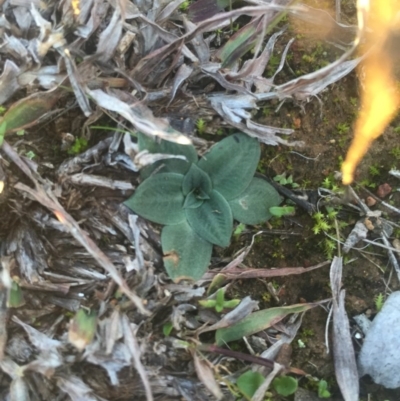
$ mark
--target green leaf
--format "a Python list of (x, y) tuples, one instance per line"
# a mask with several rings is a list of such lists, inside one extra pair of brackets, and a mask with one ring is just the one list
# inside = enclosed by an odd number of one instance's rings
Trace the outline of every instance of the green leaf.
[(173, 323), (172, 322), (168, 322), (163, 325), (163, 332), (164, 336), (168, 337), (172, 331), (173, 327)]
[(6, 131), (7, 124), (6, 122), (2, 122), (0, 125), (0, 146), (2, 145)]
[(183, 207), (184, 201), (184, 197), (181, 189), (182, 187), (183, 175), (171, 173), (161, 173), (150, 177), (140, 184), (134, 193), (124, 204), (136, 213), (142, 217), (159, 224), (178, 224), (185, 220), (185, 215)]
[[(244, 231), (246, 227), (245, 224), (241, 223), (239, 224), (238, 224), (234, 232), (234, 236), (240, 236), (243, 231)], [(230, 204), (232, 211), (233, 215), (234, 214), (231, 204)]]
[(77, 348), (81, 351), (89, 344), (91, 343), (93, 339), (96, 332), (97, 322), (97, 316), (95, 312), (87, 313), (81, 308), (76, 314), (72, 320), (69, 327), (68, 338), (71, 343)]
[(272, 217), (270, 210), (271, 207), (279, 205), (281, 201), (281, 198), (277, 191), (268, 183), (263, 178), (254, 177), (247, 188), (236, 198), (228, 202), (231, 207), (234, 219), (239, 221), (241, 223), (254, 225), (262, 223), (268, 220)]
[(260, 157), (260, 146), (257, 140), (241, 133), (237, 133), (226, 138), (214, 145), (203, 157), (198, 163), (198, 166), (208, 174), (212, 181), (213, 187), (217, 191), (228, 200), (234, 199), (242, 193), (249, 185), (255, 173)]
[(233, 222), (232, 213), (229, 205), (222, 195), (215, 190), (210, 193), (210, 200), (205, 200), (201, 206), (195, 209), (185, 209), (187, 220), (194, 231), (202, 238), (207, 241), (222, 247), (225, 247), (229, 245), (231, 235), (233, 227)]
[(290, 376), (280, 376), (282, 377), (278, 377), (273, 380), (272, 384), (276, 392), (280, 395), (285, 397), (295, 393), (298, 387), (298, 383), (296, 379)]
[(180, 159), (167, 159), (158, 161), (142, 169), (140, 173), (142, 178), (144, 179), (150, 176), (152, 172), (156, 170), (160, 173), (165, 172), (172, 172), (181, 174), (185, 174), (189, 170), (191, 163), (195, 163), (198, 159), (196, 150), (193, 145), (182, 145), (174, 142), (163, 140), (155, 140), (141, 133), (137, 133), (139, 149), (140, 151), (147, 150), (151, 153), (157, 153), (175, 155), (182, 155), (186, 157), (187, 161)]
[(276, 217), (288, 216), (293, 216), (295, 212), (295, 208), (292, 206), (284, 206), (282, 207), (276, 206), (269, 208), (269, 210), (270, 214)]
[(52, 110), (62, 95), (59, 91), (53, 91), (49, 92), (39, 92), (31, 95), (18, 101), (11, 106), (0, 120), (0, 125), (6, 122), (6, 133), (16, 132), (22, 129), (30, 127), (40, 122), (40, 120), (44, 115)]
[(312, 308), (317, 305), (311, 303), (307, 304), (297, 304), (289, 306), (271, 308), (255, 312), (247, 316), (235, 324), (229, 327), (216, 330), (216, 345), (222, 345), (226, 343), (240, 339), (245, 336), (248, 336), (257, 333), (270, 327), (280, 321), (289, 314), (294, 313), (300, 313)]
[(318, 397), (321, 398), (327, 398), (331, 397), (331, 393), (329, 392), (328, 387), (327, 381), (321, 379), (318, 384)]
[(244, 373), (237, 379), (236, 384), (240, 391), (248, 398), (252, 398), (255, 393), (265, 380), (264, 376), (261, 373), (252, 371), (251, 370)]
[(185, 196), (195, 189), (200, 190), (206, 194), (209, 194), (212, 190), (212, 185), (210, 177), (202, 170), (196, 165), (192, 164), (189, 170), (185, 176), (183, 182), (182, 189)]
[(229, 39), (223, 47), (218, 53), (219, 57), (222, 62), (222, 69), (230, 66), (246, 53), (254, 46), (256, 38), (260, 33), (256, 25), (258, 21), (253, 21), (243, 27), (237, 32), (229, 38)]
[(196, 281), (201, 278), (206, 271), (211, 258), (212, 248), (212, 244), (199, 237), (192, 229), (186, 221), (179, 224), (167, 226), (163, 228), (161, 236), (161, 242), (164, 255), (164, 264), (170, 278), (177, 282), (186, 279), (190, 279)]
[(231, 309), (236, 308), (234, 307), (238, 306), (241, 301), (241, 299), (231, 299), (233, 300), (225, 301), (224, 304), (224, 308)]
[(222, 288), (218, 290), (216, 296), (216, 303), (215, 308), (216, 312), (221, 313), (224, 308), (224, 301), (225, 303), (224, 295), (224, 291)]
[(217, 273), (219, 274), (216, 274), (211, 282), (208, 287), (207, 291), (207, 295), (213, 294), (215, 292), (222, 286), (225, 284), (226, 280), (226, 276), (223, 274)]
[(13, 280), (12, 283), (8, 296), (7, 306), (11, 308), (17, 308), (25, 304), (23, 293), (20, 286), (19, 286), (17, 282)]

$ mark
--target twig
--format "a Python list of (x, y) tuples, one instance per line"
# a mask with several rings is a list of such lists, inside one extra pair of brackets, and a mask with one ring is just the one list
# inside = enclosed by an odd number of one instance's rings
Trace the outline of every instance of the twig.
[(207, 352), (216, 353), (222, 355), (240, 360), (257, 364), (272, 369), (274, 368), (275, 362), (272, 360), (252, 355), (247, 354), (240, 352), (231, 350), (212, 345), (201, 344), (197, 347), (200, 351)]
[(389, 258), (389, 259), (397, 274), (398, 279), (400, 282), (400, 267), (398, 263), (395, 255), (393, 251), (394, 249), (397, 253), (397, 250), (396, 249), (391, 247), (389, 242), (385, 234), (386, 233), (382, 233), (382, 237), (381, 238), (384, 244), (386, 245)]

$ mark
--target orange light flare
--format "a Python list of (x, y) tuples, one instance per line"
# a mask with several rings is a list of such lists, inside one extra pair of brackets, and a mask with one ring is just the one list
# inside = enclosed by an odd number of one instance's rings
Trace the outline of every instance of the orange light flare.
[(355, 132), (353, 140), (342, 167), (342, 180), (345, 185), (351, 184), (353, 180), (355, 169), (375, 139), (379, 137), (393, 118), (400, 106), (400, 98), (394, 73), (395, 61), (398, 51), (395, 46), (390, 46), (391, 38), (400, 31), (400, 0), (371, 0), (367, 26), (372, 32), (367, 42), (369, 53), (362, 67), (365, 73), (365, 82), (361, 97), (361, 111), (355, 125)]
[(74, 15), (76, 17), (80, 15), (80, 0), (72, 0), (72, 2), (71, 3)]
[(63, 224), (67, 223), (66, 222), (66, 221), (63, 214), (61, 212), (54, 210), (53, 212), (57, 219)]

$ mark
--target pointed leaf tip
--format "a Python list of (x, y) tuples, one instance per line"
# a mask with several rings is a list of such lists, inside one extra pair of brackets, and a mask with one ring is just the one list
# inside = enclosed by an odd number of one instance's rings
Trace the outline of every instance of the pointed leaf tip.
[(268, 183), (263, 179), (258, 177), (254, 177), (247, 188), (236, 198), (228, 202), (231, 207), (234, 219), (240, 222), (240, 223), (253, 225), (260, 224), (270, 219), (272, 215), (269, 209), (280, 204), (282, 200), (277, 191)]
[(226, 138), (214, 145), (203, 157), (198, 163), (199, 167), (208, 174), (211, 179), (214, 189), (218, 191), (228, 201), (240, 195), (248, 186), (253, 178), (255, 172), (259, 161), (261, 152), (259, 143), (256, 139), (252, 138), (245, 134), (237, 133)]
[(223, 196), (216, 191), (212, 191), (210, 194), (210, 199), (204, 201), (202, 205), (194, 209), (185, 209), (187, 221), (195, 232), (202, 238), (207, 241), (219, 246), (224, 247), (229, 245), (233, 227), (233, 219), (231, 210), (229, 205)]

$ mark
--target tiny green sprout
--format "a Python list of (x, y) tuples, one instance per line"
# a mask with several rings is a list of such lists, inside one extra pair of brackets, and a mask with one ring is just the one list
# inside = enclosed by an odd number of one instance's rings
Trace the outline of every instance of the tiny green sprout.
[(330, 220), (334, 220), (337, 217), (338, 211), (336, 210), (332, 207), (326, 207), (328, 213), (327, 216)]
[(354, 97), (350, 97), (350, 102), (353, 107), (356, 107), (358, 103), (358, 102), (357, 98)]
[(303, 55), (302, 58), (302, 60), (306, 62), (306, 63), (310, 63), (311, 64), (315, 62), (315, 61), (314, 57), (307, 55)]
[(295, 208), (292, 206), (286, 206), (278, 207), (280, 206), (270, 207), (269, 211), (273, 216), (278, 217), (289, 216), (293, 216), (295, 213)]
[(86, 150), (88, 145), (88, 141), (84, 138), (83, 137), (79, 138), (76, 138), (73, 144), (69, 150), (68, 149), (68, 154), (71, 155), (76, 155)]
[(4, 114), (7, 109), (3, 106), (0, 106), (0, 115)]
[(323, 242), (323, 246), (325, 254), (328, 260), (333, 259), (333, 255), (337, 248), (337, 242), (329, 238), (325, 238)]
[(238, 224), (233, 234), (235, 235), (233, 236), (239, 237), (241, 235), (245, 228), (246, 227), (245, 224), (241, 223), (239, 224)]
[(249, 399), (251, 399), (256, 392), (258, 388), (262, 385), (265, 380), (264, 376), (260, 373), (249, 370), (237, 378), (236, 384), (238, 388), (243, 395)]
[(290, 174), (287, 178), (286, 175), (286, 171), (285, 173), (275, 176), (273, 179), (281, 185), (289, 185), (293, 188), (298, 188), (299, 186), (300, 185), (294, 182), (293, 181), (293, 176), (291, 175)]
[(275, 378), (272, 383), (273, 386), (276, 392), (280, 395), (286, 397), (290, 395), (295, 393), (298, 387), (298, 383), (297, 380), (290, 376), (281, 376), (276, 378)]
[(376, 165), (371, 165), (369, 168), (369, 172), (371, 176), (378, 176), (380, 175), (380, 171), (378, 166)]
[(306, 346), (304, 342), (300, 339), (297, 340), (298, 347), (302, 349), (306, 348)]
[(380, 293), (374, 297), (375, 307), (378, 312), (382, 309), (384, 302), (384, 295), (381, 293)]
[(322, 379), (321, 379), (318, 384), (318, 397), (321, 398), (329, 398), (331, 397), (331, 393), (328, 390), (328, 385), (326, 381)]
[(206, 129), (206, 123), (204, 119), (200, 118), (196, 121), (196, 127), (199, 135), (201, 135), (205, 133)]
[(7, 123), (5, 122), (3, 122), (0, 126), (0, 146), (2, 145), (6, 131), (6, 127)]
[(212, 300), (200, 300), (199, 303), (202, 306), (206, 308), (215, 308), (216, 312), (219, 313), (223, 311), (225, 309), (232, 309), (236, 307), (240, 302), (242, 300), (238, 299), (235, 299), (226, 301), (224, 297), (225, 295), (224, 291), (222, 288), (217, 291), (215, 300), (211, 299)]
[(347, 134), (350, 129), (350, 127), (348, 123), (338, 123), (336, 127), (339, 134), (340, 135), (342, 135)]
[(168, 322), (163, 325), (163, 333), (165, 337), (168, 337), (172, 331), (173, 327), (173, 326), (172, 322)]
[(312, 230), (316, 236), (322, 232), (326, 232), (329, 231), (332, 227), (332, 225), (328, 222), (327, 218), (329, 218), (333, 220), (335, 215), (333, 211), (331, 211), (331, 217), (326, 217), (323, 213), (319, 212), (318, 212), (313, 215), (313, 219), (315, 220), (315, 223), (312, 229)]
[(97, 317), (96, 313), (92, 312), (87, 313), (84, 309), (80, 309), (76, 314), (70, 323), (68, 335), (69, 342), (73, 344), (77, 349), (81, 351), (86, 348), (87, 345), (91, 343), (93, 339), (96, 332), (97, 324)]
[(24, 136), (25, 134), (25, 130), (23, 129), (19, 130), (16, 132), (17, 137), (18, 136)]
[(323, 180), (322, 185), (323, 187), (329, 189), (332, 187), (332, 181), (330, 177), (327, 177)]
[(25, 156), (29, 159), (31, 160), (36, 157), (36, 155), (33, 151), (30, 151), (26, 152)]
[(19, 280), (20, 279), (16, 278), (12, 281), (8, 296), (7, 306), (11, 308), (17, 308), (24, 305), (25, 303), (24, 297), (21, 289), (18, 283)]
[(179, 10), (183, 12), (187, 11), (188, 8), (190, 4), (190, 1), (185, 1), (179, 6)]
[(396, 146), (394, 147), (390, 150), (390, 154), (394, 156), (397, 160), (400, 160), (400, 146)]

